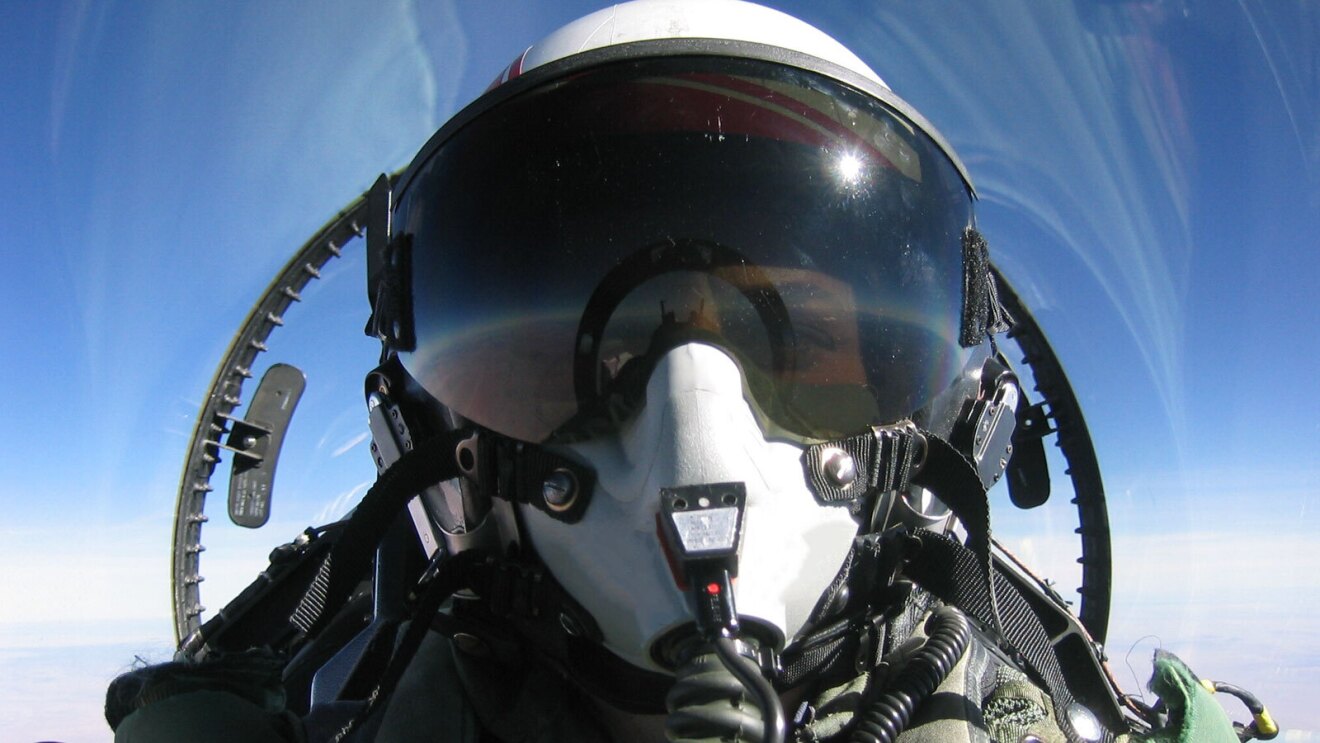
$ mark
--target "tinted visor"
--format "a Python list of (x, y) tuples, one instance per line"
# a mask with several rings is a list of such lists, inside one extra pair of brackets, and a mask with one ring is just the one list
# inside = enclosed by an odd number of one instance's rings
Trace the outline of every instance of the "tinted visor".
[(441, 144), (407, 184), (399, 202), (396, 231), (411, 236), (416, 351), (401, 355), (405, 367), (438, 400), (479, 425), (528, 442), (578, 439), (612, 431), (637, 412), (654, 361), (676, 345), (696, 341), (724, 348), (742, 368), (748, 399), (771, 435), (807, 440), (831, 438), (909, 416), (955, 380), (967, 356), (958, 343), (962, 298), (961, 234), (971, 223), (970, 194), (956, 169), (930, 137), (875, 98), (826, 76), (774, 63), (715, 57), (676, 57), (612, 63), (532, 88), (478, 115)]

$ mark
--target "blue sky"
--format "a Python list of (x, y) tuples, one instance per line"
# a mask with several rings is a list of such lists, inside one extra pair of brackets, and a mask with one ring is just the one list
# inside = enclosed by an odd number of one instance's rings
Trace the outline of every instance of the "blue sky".
[[(1320, 286), (1320, 10), (1305, 4), (1169, 2), (1034, 3), (1022, 2), (771, 2), (818, 26), (854, 50), (940, 129), (960, 153), (980, 190), (979, 217), (995, 256), (1032, 306), (1072, 376), (1092, 426), (1112, 506), (1116, 548), (1115, 610), (1109, 653), (1120, 679), (1137, 692), (1125, 664), (1159, 643), (1189, 658), (1202, 674), (1254, 689), (1296, 740), (1320, 739), (1320, 717), (1308, 702), (1320, 688), (1319, 471), (1315, 286)], [(432, 131), (535, 39), (599, 3), (418, 2), (316, 4), (32, 3), (12, 10), (0, 31), (8, 67), (0, 83), (0, 212), (4, 219), (4, 372), (11, 389), (0, 424), (0, 564), (0, 666), (18, 671), (0, 691), (0, 727), (25, 739), (108, 740), (99, 710), (104, 684), (138, 653), (160, 659), (171, 642), (168, 570), (171, 515), (182, 457), (201, 397), (230, 336), (272, 274), (310, 233), (384, 171), (403, 166)], [(310, 383), (282, 459), (272, 525), (245, 533), (215, 517), (205, 531), (204, 599), (214, 609), (263, 565), (269, 546), (344, 508), (371, 478), (359, 406), (360, 378), (375, 354), (360, 332), (364, 319), (358, 257), (330, 267), (272, 341), (272, 358), (304, 367)], [(999, 531), (1022, 553), (1067, 575), (1072, 538), (1066, 497), (1037, 512), (997, 511)]]

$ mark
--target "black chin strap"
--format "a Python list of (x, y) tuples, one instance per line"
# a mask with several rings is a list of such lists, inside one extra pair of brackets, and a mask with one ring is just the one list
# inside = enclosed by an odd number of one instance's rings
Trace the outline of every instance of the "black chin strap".
[[(420, 491), (441, 481), (456, 478), (465, 473), (460, 446), (476, 437), (480, 478), (492, 496), (533, 505), (554, 518), (571, 523), (581, 518), (593, 488), (592, 472), (536, 447), (489, 434), (464, 430), (446, 432), (422, 441), (405, 453), (381, 475), (350, 516), (343, 531), (289, 620), (303, 635), (316, 636), (345, 603), (355, 587), (368, 576), (377, 549), (398, 514)], [(491, 604), (499, 608), (503, 602), (542, 609), (574, 606), (561, 589), (543, 589), (550, 584), (548, 580), (510, 577), (516, 571), (495, 571), (488, 587)], [(548, 475), (567, 472), (573, 485), (572, 504), (556, 511), (540, 497)], [(583, 610), (574, 608), (561, 609), (590, 635), (594, 624)], [(510, 591), (505, 584), (523, 587)]]

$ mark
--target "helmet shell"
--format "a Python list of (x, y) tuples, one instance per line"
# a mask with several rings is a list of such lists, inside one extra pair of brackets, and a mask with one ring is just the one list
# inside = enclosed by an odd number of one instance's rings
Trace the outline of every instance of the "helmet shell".
[(586, 51), (642, 41), (704, 38), (757, 43), (801, 52), (843, 67), (887, 88), (883, 80), (864, 62), (840, 43), (815, 27), (782, 12), (740, 0), (631, 0), (587, 15), (560, 28), (526, 50), (493, 84), (499, 84), (537, 67)]

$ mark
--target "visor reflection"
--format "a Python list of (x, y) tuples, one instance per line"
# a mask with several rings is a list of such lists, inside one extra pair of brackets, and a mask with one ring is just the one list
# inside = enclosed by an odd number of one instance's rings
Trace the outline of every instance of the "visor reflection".
[(667, 58), (606, 66), (526, 92), (480, 115), (438, 148), (401, 197), (398, 223), (412, 236), (417, 350), (402, 357), (406, 367), (438, 400), (482, 426), (531, 442), (603, 433), (635, 409), (635, 389), (658, 354), (684, 341), (701, 341), (727, 350), (743, 370), (750, 399), (771, 430), (800, 439), (828, 438), (909, 416), (954, 379), (966, 356), (957, 343), (961, 306), (961, 233), (970, 222), (970, 199), (957, 172), (935, 143), (876, 100), (821, 75), (762, 62), (709, 58)]

